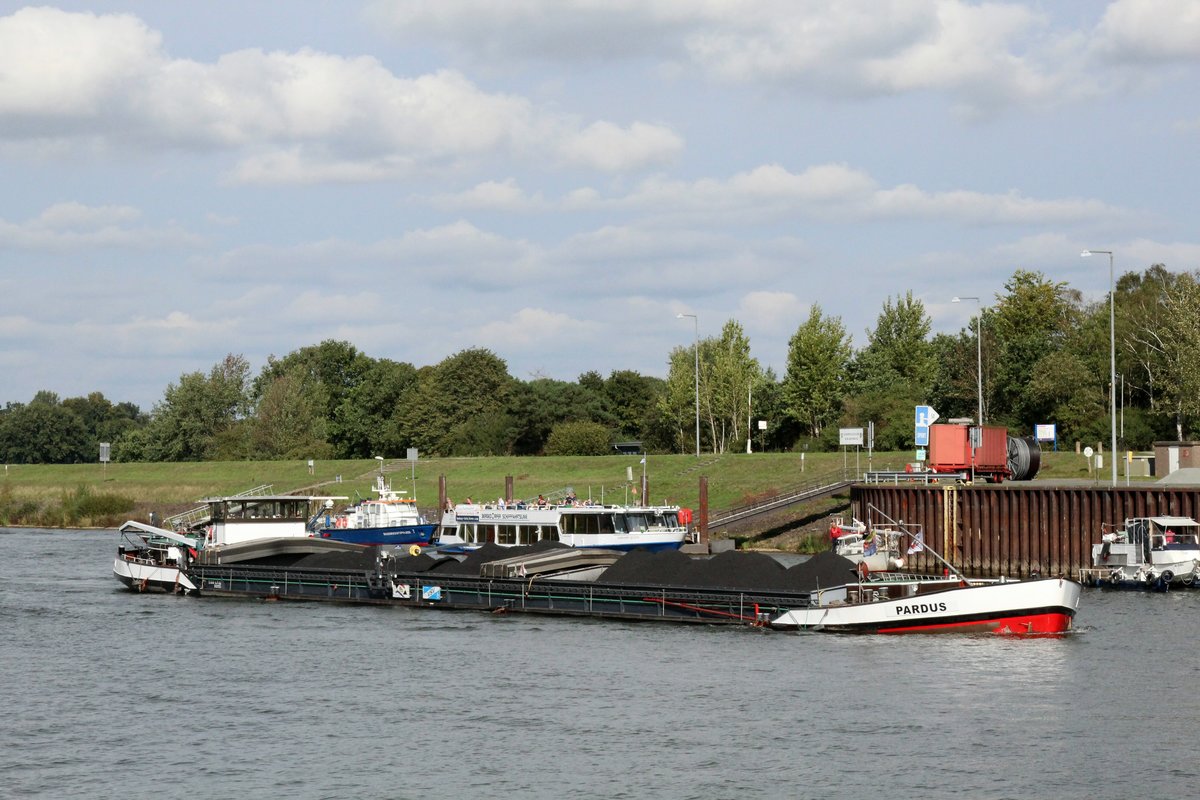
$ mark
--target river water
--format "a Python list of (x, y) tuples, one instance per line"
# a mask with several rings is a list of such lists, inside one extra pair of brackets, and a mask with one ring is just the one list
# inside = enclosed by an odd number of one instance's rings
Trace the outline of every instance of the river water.
[(122, 588), (110, 573), (117, 535), (111, 531), (0, 530), (0, 797), (25, 798), (806, 798), (1108, 798), (1194, 796), (1198, 785), (1194, 725), (1199, 716), (1200, 591), (1153, 595), (1085, 590), (1075, 633), (1065, 638), (1021, 641), (983, 636), (854, 636), (335, 605), (135, 595)]

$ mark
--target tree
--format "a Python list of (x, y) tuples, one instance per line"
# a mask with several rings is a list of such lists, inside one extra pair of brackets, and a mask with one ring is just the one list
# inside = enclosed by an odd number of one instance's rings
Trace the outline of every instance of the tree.
[(807, 320), (801, 324), (789, 342), (787, 371), (783, 384), (783, 396), (787, 413), (801, 424), (812, 437), (820, 437), (824, 428), (835, 420), (846, 392), (847, 369), (851, 354), (850, 340), (840, 319), (824, 317), (818, 304), (813, 303)]
[(693, 347), (675, 346), (668, 355), (668, 375), (664, 392), (658, 397), (657, 410), (661, 426), (667, 432), (672, 443), (672, 449), (682, 453), (692, 450), (694, 413), (694, 383), (697, 375)]
[(1018, 269), (1004, 286), (1008, 294), (999, 296), (994, 311), (988, 315), (988, 321), (995, 333), (999, 348), (995, 371), (995, 410), (988, 413), (989, 420), (998, 422), (1016, 430), (1030, 430), (1034, 424), (1046, 421), (1041, 415), (1046, 412), (1029, 390), (1038, 363), (1046, 355), (1063, 349), (1080, 324), (1079, 294), (1060, 282), (1051, 282), (1040, 273)]
[(363, 381), (372, 368), (373, 360), (360, 352), (348, 341), (326, 340), (315, 346), (304, 347), (280, 359), (272, 356), (253, 384), (250, 396), (257, 401), (273, 381), (285, 375), (305, 373), (300, 385), (306, 390), (313, 393), (323, 402), (319, 413), (327, 421), (330, 440), (339, 456), (348, 457), (358, 454), (354, 447), (361, 442), (361, 431), (357, 429), (343, 429), (339, 423), (338, 415), (347, 399)]
[(0, 455), (6, 463), (47, 464), (81, 463), (98, 458), (98, 451), (92, 453), (86, 427), (76, 414), (61, 404), (56, 393), (42, 390), (27, 404), (9, 404), (0, 415)]
[(856, 356), (850, 373), (855, 392), (871, 392), (903, 395), (906, 399), (927, 400), (935, 378), (935, 363), (933, 346), (928, 338), (932, 324), (922, 302), (913, 298), (910, 290), (904, 297), (897, 297), (894, 304), (890, 296), (885, 302), (873, 330), (867, 330), (868, 343)]
[(605, 410), (605, 397), (601, 388), (600, 392), (572, 383), (545, 378), (539, 378), (525, 383), (514, 381), (505, 410), (513, 421), (515, 429), (511, 450), (514, 454), (529, 455), (542, 453), (553, 429), (563, 422), (594, 422), (608, 429), (604, 422), (610, 417)]
[(1139, 382), (1148, 399), (1151, 411), (1169, 418), (1173, 424), (1176, 440), (1184, 440), (1186, 423), (1200, 415), (1200, 313), (1200, 276), (1196, 273), (1171, 274), (1161, 265), (1153, 265), (1136, 285), (1125, 341), (1138, 368)]
[(504, 411), (514, 383), (503, 360), (487, 349), (476, 348), (462, 351), (445, 359), (434, 367), (418, 373), (419, 385), (410, 402), (402, 411), (403, 423), (414, 440), (414, 446), (438, 455), (478, 455), (507, 453), (513, 439), (515, 424)]
[(739, 323), (731, 319), (723, 326), (720, 338), (701, 342), (701, 406), (713, 451), (719, 453), (726, 452), (731, 446), (745, 442), (749, 432), (747, 428), (749, 408), (753, 386), (761, 379), (761, 369), (757, 361), (751, 357), (749, 341)]
[(330, 458), (334, 450), (326, 439), (327, 423), (323, 414), (325, 401), (322, 391), (314, 391), (305, 385), (311, 376), (304, 370), (298, 368), (275, 378), (263, 388), (256, 407), (256, 413), (249, 426), (251, 447), (255, 457), (270, 460), (288, 460), (304, 458)]
[(244, 453), (245, 443), (239, 423), (244, 419), (250, 402), (248, 388), (249, 365), (243, 356), (231, 354), (212, 368), (207, 376), (199, 371), (182, 375), (178, 384), (168, 384), (163, 400), (153, 411), (151, 425), (152, 446), (149, 454), (152, 460), (173, 461), (191, 461), (234, 457)]
[(370, 361), (358, 384), (347, 391), (329, 424), (330, 443), (335, 445), (335, 457), (347, 458), (396, 457), (405, 454), (408, 447), (417, 445), (413, 434), (404, 423), (404, 410), (411, 401), (418, 388), (418, 370), (410, 364), (383, 359)]

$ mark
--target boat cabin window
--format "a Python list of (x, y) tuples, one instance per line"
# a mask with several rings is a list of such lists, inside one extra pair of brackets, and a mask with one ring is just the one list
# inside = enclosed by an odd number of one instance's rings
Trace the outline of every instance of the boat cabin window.
[(625, 532), (627, 524), (621, 515), (614, 515), (611, 511), (601, 513), (563, 513), (560, 523), (563, 534), (609, 534), (617, 532)]
[(632, 512), (625, 515), (625, 524), (629, 532), (642, 532), (646, 531), (650, 523), (648, 515), (642, 512)]
[(248, 498), (236, 500), (227, 500), (211, 504), (212, 519), (215, 521), (268, 520), (307, 520), (308, 502), (306, 498), (288, 499), (272, 499)]

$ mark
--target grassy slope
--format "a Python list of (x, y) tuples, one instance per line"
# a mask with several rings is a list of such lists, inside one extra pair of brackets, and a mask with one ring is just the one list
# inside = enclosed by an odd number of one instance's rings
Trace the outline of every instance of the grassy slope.
[[(0, 480), (0, 524), (51, 524), (54, 515), (31, 519), (28, 513), (12, 517), (17, 506), (49, 508), (83, 487), (97, 494), (121, 495), (133, 501), (129, 517), (145, 518), (150, 510), (162, 516), (190, 507), (203, 497), (235, 493), (269, 483), (277, 493), (312, 488), (319, 494), (367, 496), (379, 464), (373, 460), (317, 462), (311, 477), (304, 462), (229, 462), (91, 465), (9, 465)], [(513, 477), (515, 496), (531, 498), (572, 487), (579, 496), (621, 503), (636, 500), (634, 492), (643, 471), (638, 456), (600, 457), (520, 457), (429, 459), (417, 463), (415, 489), (422, 508), (436, 505), (439, 476), (446, 476), (448, 494), (453, 500), (494, 498), (503, 495), (506, 475)], [(803, 474), (799, 454), (791, 453), (711, 455), (656, 455), (649, 458), (648, 471), (652, 502), (698, 507), (699, 476), (708, 476), (710, 509), (735, 506), (830, 472), (856, 469), (855, 454), (830, 453), (806, 454)], [(1068, 453), (1044, 453), (1040, 478), (1089, 478), (1084, 458)], [(413, 491), (409, 462), (393, 461), (387, 465), (394, 488)], [(908, 453), (876, 453), (871, 465), (876, 469), (902, 469)], [(78, 524), (115, 524), (112, 520), (80, 520)], [(865, 452), (858, 457), (858, 469), (868, 469)], [(627, 469), (633, 471), (633, 484), (626, 483)]]

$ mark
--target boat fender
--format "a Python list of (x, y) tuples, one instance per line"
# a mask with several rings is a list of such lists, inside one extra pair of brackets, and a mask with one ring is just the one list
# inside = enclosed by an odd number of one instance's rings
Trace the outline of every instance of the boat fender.
[(1122, 582), (1122, 575), (1120, 571), (1114, 570), (1109, 577), (1109, 583), (1115, 586), (1118, 585)]
[(869, 577), (870, 569), (869, 567), (864, 560), (864, 562), (859, 562), (857, 570), (859, 574), (860, 580), (865, 580)]
[(1164, 585), (1171, 583), (1174, 577), (1174, 573), (1170, 570), (1165, 570), (1161, 573), (1160, 577)]
[(1187, 587), (1191, 587), (1195, 582), (1196, 576), (1194, 571), (1185, 575), (1181, 578), (1181, 582), (1183, 586)]
[(421, 549), (419, 545), (413, 543), (408, 550), (408, 554), (415, 557), (421, 553)]

